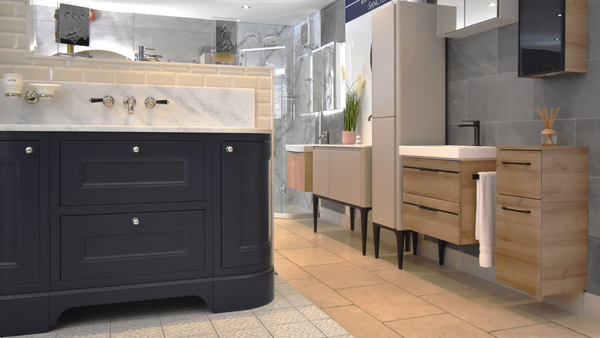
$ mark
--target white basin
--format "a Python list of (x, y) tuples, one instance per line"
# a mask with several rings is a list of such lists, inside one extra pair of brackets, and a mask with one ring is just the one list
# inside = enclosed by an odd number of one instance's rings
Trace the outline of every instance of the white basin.
[(311, 145), (301, 144), (287, 144), (285, 145), (286, 151), (293, 152), (313, 152), (313, 146), (315, 145), (309, 144)]
[(399, 154), (407, 156), (436, 158), (443, 159), (468, 160), (473, 160), (496, 159), (496, 147), (486, 146), (471, 146), (449, 145), (440, 145), (438, 146), (399, 146)]

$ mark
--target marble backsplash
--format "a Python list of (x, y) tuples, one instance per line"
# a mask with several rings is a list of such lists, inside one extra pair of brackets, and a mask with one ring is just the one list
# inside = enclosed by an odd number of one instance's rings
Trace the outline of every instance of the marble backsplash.
[[(52, 100), (40, 100), (35, 104), (29, 104), (23, 99), (0, 98), (3, 108), (0, 117), (0, 124), (84, 125), (162, 126), (255, 128), (255, 89), (249, 89), (180, 87), (159, 86), (111, 85), (79, 83), (57, 83), (63, 86), (56, 91)], [(100, 103), (89, 103), (88, 98), (101, 98), (106, 95), (112, 96), (115, 102), (110, 108)], [(167, 105), (157, 105), (153, 108), (146, 107), (144, 102), (148, 96), (158, 100), (166, 99), (171, 102)], [(136, 100), (133, 114), (129, 114), (122, 100), (128, 95), (133, 96)], [(32, 87), (26, 83), (22, 95)]]

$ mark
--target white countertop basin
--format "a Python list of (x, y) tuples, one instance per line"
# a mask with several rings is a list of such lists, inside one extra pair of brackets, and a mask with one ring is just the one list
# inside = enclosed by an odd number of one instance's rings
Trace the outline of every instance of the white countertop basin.
[(443, 159), (466, 160), (475, 160), (496, 159), (496, 147), (486, 146), (471, 146), (449, 145), (440, 145), (438, 146), (399, 146), (399, 154), (406, 156), (422, 157)]
[(313, 144), (308, 145), (304, 144), (287, 144), (285, 145), (286, 151), (293, 152), (313, 152)]

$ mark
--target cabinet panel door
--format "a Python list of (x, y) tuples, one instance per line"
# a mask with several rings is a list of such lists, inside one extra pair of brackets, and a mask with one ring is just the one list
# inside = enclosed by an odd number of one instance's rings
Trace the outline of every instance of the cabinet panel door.
[(329, 194), (329, 150), (321, 148), (315, 148), (313, 152), (313, 193), (322, 196), (326, 197), (330, 197)]
[(61, 281), (72, 281), (180, 272), (204, 270), (206, 265), (205, 227), (206, 217), (203, 210), (193, 211), (145, 213), (76, 216), (64, 216), (61, 220)]
[(361, 155), (360, 149), (329, 149), (329, 194), (332, 199), (358, 206), (361, 206)]
[(396, 203), (397, 199), (396, 188), (396, 159), (398, 155), (398, 150), (395, 139), (395, 130), (396, 118), (377, 118), (373, 119), (372, 173), (372, 206), (373, 222), (392, 228), (396, 228), (396, 212), (400, 212), (400, 210), (396, 211)]
[[(40, 230), (40, 162), (39, 141), (1, 141), (0, 146), (0, 295), (3, 287), (40, 283), (40, 248), (41, 242)], [(29, 154), (25, 151), (27, 147), (31, 147), (34, 151)]]
[[(271, 154), (271, 142), (229, 142), (223, 141), (221, 145), (222, 173), (221, 182), (222, 190), (221, 219), (221, 233), (222, 243), (221, 268), (246, 267), (271, 261), (271, 243), (269, 233), (269, 161)], [(230, 147), (231, 152), (226, 151)]]
[(172, 141), (62, 141), (60, 146), (61, 156), (61, 206), (70, 206), (172, 202), (205, 201), (205, 142), (199, 141), (180, 142)]

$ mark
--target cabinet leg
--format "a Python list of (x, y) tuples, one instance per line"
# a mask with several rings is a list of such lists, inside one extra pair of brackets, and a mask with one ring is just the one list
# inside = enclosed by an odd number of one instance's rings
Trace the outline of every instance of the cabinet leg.
[(404, 237), (405, 243), (405, 249), (404, 247), (405, 252), (410, 252), (411, 248), (411, 239), (410, 232), (407, 232)]
[(352, 231), (354, 231), (355, 217), (355, 208), (351, 207), (350, 208), (350, 227)]
[(404, 245), (405, 241), (404, 238), (405, 234), (404, 231), (398, 231), (394, 230), (394, 231), (396, 235), (397, 244), (398, 258), (398, 268), (401, 269), (403, 268), (403, 263)]
[(362, 252), (363, 256), (366, 255), (366, 247), (367, 233), (367, 229), (368, 215), (369, 209), (366, 209), (360, 208), (361, 218), (361, 227), (362, 247)]
[(413, 231), (411, 231), (413, 246), (413, 255), (417, 255), (418, 241), (418, 233)]
[(314, 233), (317, 233), (317, 225), (318, 207), (318, 202), (319, 198), (313, 195), (313, 219), (314, 229)]
[(381, 229), (377, 224), (373, 223), (373, 228), (374, 248), (374, 254), (375, 258), (378, 258), (379, 257), (379, 253), (380, 235)]
[(445, 241), (438, 239), (438, 243), (439, 261), (439, 265), (443, 265), (444, 263), (444, 255)]

